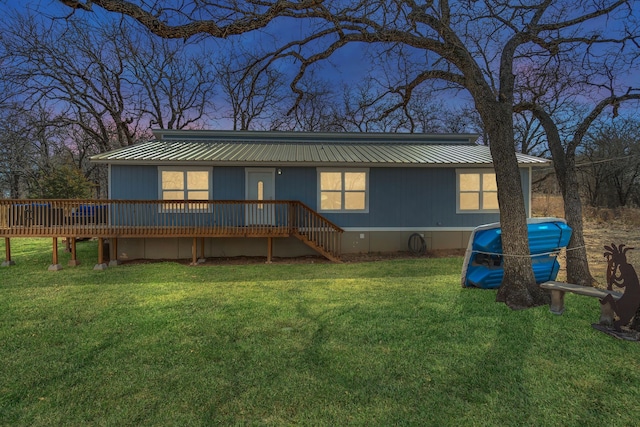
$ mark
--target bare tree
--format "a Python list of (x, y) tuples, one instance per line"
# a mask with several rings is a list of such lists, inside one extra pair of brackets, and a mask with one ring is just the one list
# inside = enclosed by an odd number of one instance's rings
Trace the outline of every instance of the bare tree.
[[(529, 110), (544, 129), (554, 168), (564, 203), (565, 218), (573, 231), (567, 250), (567, 274), (569, 282), (584, 285), (591, 285), (593, 280), (589, 269), (583, 233), (583, 218), (578, 175), (576, 163), (576, 155), (594, 122), (610, 107), (616, 116), (622, 103), (640, 100), (640, 88), (623, 87), (618, 70), (630, 70), (636, 66), (638, 47), (633, 42), (630, 49), (622, 42), (614, 49), (604, 49), (594, 45), (599, 52), (597, 56), (588, 57), (589, 61), (585, 64), (583, 55), (576, 55), (572, 49), (558, 50), (546, 60), (529, 68), (520, 78), (520, 91), (521, 101), (515, 107), (516, 111)], [(589, 99), (593, 104), (585, 105), (579, 101)]]
[(41, 178), (50, 175), (63, 158), (69, 158), (64, 135), (60, 128), (55, 125), (56, 115), (39, 105), (30, 105), (26, 106), (16, 103), (0, 107), (0, 166), (0, 185), (5, 195), (14, 198), (21, 198), (38, 194)]
[[(338, 108), (335, 101), (336, 95), (335, 90), (330, 83), (319, 78), (311, 73), (301, 84), (304, 96), (295, 103), (295, 108), (288, 112), (284, 111), (282, 116), (273, 124), (272, 129), (285, 130), (294, 130), (308, 132), (325, 132), (344, 131), (343, 124), (345, 121), (343, 114)], [(287, 101), (291, 103), (291, 95)]]
[[(381, 46), (394, 55), (393, 46), (406, 48), (409, 54), (423, 55), (422, 67), (414, 70), (402, 89), (403, 97), (397, 108), (407, 106), (416, 87), (435, 79), (463, 88), (471, 95), (486, 130), (496, 171), (503, 238), (503, 249), (506, 255), (504, 280), (496, 299), (515, 309), (546, 303), (547, 297), (535, 283), (529, 255), (524, 199), (514, 147), (513, 111), (516, 74), (521, 62), (534, 62), (540, 57), (548, 57), (567, 44), (584, 53), (585, 60), (591, 52), (588, 47), (601, 43), (635, 39), (640, 34), (634, 21), (625, 19), (633, 13), (632, 0), (593, 0), (577, 8), (575, 2), (566, 0), (544, 0), (537, 3), (479, 1), (471, 0), (452, 2), (444, 0), (419, 3), (412, 0), (361, 0), (355, 3), (337, 1), (305, 0), (298, 2), (277, 1), (217, 2), (205, 0), (168, 6), (156, 1), (92, 0), (59, 0), (72, 8), (90, 11), (95, 7), (130, 16), (155, 34), (167, 38), (188, 38), (200, 33), (223, 39), (255, 30), (265, 30), (273, 21), (276, 25), (280, 18), (307, 20), (306, 33), (285, 43), (271, 55), (271, 59), (292, 58), (299, 62), (299, 71), (293, 82), (293, 90), (303, 95), (297, 84), (306, 71), (347, 44), (362, 43)], [(606, 33), (619, 29), (622, 35), (614, 39)]]
[(585, 137), (584, 147), (578, 159), (583, 165), (578, 165), (578, 169), (581, 174), (581, 183), (586, 189), (588, 201), (592, 206), (603, 206), (611, 208), (626, 206), (633, 202), (633, 198), (640, 184), (640, 121), (630, 118), (620, 118), (596, 124), (594, 131), (588, 133)]
[(24, 86), (33, 104), (47, 103), (60, 112), (59, 119), (67, 125), (78, 126), (91, 136), (98, 150), (103, 151), (135, 142), (138, 122), (132, 111), (127, 109), (132, 102), (133, 95), (125, 90), (123, 83), (126, 75), (121, 44), (112, 45), (96, 37), (96, 30), (78, 21), (68, 21), (64, 26), (48, 25), (27, 15), (13, 17), (3, 40), (8, 51), (12, 52), (12, 62), (6, 77)]
[(212, 109), (216, 81), (208, 62), (209, 55), (193, 44), (175, 40), (164, 40), (145, 34), (121, 21), (101, 20), (99, 26), (73, 19), (48, 21), (31, 15), (11, 14), (3, 17), (5, 29), (0, 40), (0, 59), (3, 65), (2, 85), (11, 85), (26, 110), (44, 109), (56, 116), (47, 122), (48, 129), (66, 135), (64, 140), (52, 141), (59, 150), (64, 150), (67, 156), (104, 190), (107, 171), (98, 169), (103, 166), (90, 165), (87, 160), (90, 155), (131, 144), (150, 136), (150, 128), (158, 126), (167, 129), (202, 126)]
[(60, 122), (83, 130), (94, 142), (97, 152), (132, 144), (147, 136), (150, 127), (159, 126), (169, 129), (201, 125), (211, 106), (215, 81), (205, 62), (206, 56), (194, 50), (189, 51), (190, 45), (176, 41), (160, 40), (139, 35), (123, 22), (103, 21), (98, 27), (73, 19), (48, 23), (27, 15), (7, 17), (5, 36), (2, 41), (5, 50), (11, 54), (6, 75), (8, 81), (22, 85), (33, 104), (45, 101), (59, 112)]
[(362, 82), (352, 87), (345, 87), (343, 92), (342, 101), (338, 115), (341, 116), (340, 125), (343, 130), (353, 132), (364, 132), (387, 131), (391, 129), (400, 127), (400, 123), (392, 118), (389, 120), (388, 106), (384, 101), (384, 93), (380, 95), (380, 89), (374, 78), (365, 78)]
[(28, 112), (24, 110), (17, 104), (6, 103), (0, 111), (0, 189), (0, 195), (12, 198), (20, 198), (26, 194), (28, 176), (33, 165), (32, 156), (34, 151), (29, 139), (30, 125), (25, 121)]
[(532, 114), (528, 114), (523, 112), (524, 113), (515, 114), (514, 123), (516, 150), (524, 154), (539, 156), (543, 157), (548, 154), (548, 149), (546, 143), (546, 137), (543, 129), (540, 123)]
[(149, 121), (150, 126), (165, 129), (179, 129), (202, 126), (204, 120), (208, 118), (214, 109), (213, 100), (215, 93), (216, 77), (208, 59), (213, 53), (193, 43), (154, 38), (150, 38), (145, 34), (141, 34), (130, 26), (121, 22), (105, 35), (113, 45), (123, 45), (125, 67), (135, 77), (129, 80), (133, 93), (137, 93), (137, 107), (140, 115)]
[(246, 130), (258, 128), (270, 128), (272, 122), (283, 115), (278, 106), (282, 104), (287, 95), (283, 91), (285, 84), (284, 75), (277, 70), (271, 68), (263, 61), (257, 60), (255, 56), (242, 52), (240, 48), (235, 47), (231, 49), (233, 55), (220, 55), (215, 59), (214, 68), (229, 110), (222, 117), (231, 121), (233, 130)]

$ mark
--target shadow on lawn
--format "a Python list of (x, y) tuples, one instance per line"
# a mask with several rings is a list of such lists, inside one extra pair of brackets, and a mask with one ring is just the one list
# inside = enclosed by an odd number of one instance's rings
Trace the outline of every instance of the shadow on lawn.
[[(467, 319), (468, 333), (476, 333), (481, 339), (473, 338), (470, 342), (485, 342), (485, 346), (477, 346), (462, 357), (459, 363), (451, 368), (449, 390), (452, 399), (456, 401), (456, 407), (465, 408), (463, 418), (474, 419), (479, 409), (486, 414), (486, 421), (499, 419), (504, 414), (519, 414), (518, 419), (503, 419), (499, 423), (524, 425), (535, 424), (535, 415), (531, 413), (526, 362), (531, 352), (534, 340), (533, 324), (535, 315), (534, 310), (512, 311), (503, 304), (495, 302), (495, 292), (476, 289), (462, 289), (458, 299), (461, 319)], [(482, 315), (483, 309), (480, 305), (488, 300), (478, 293), (491, 292), (491, 304), (486, 306), (486, 316)]]
[[(356, 268), (362, 267), (366, 277), (414, 277), (427, 274), (439, 274), (442, 269), (438, 266), (443, 262), (448, 264), (455, 263), (458, 270), (463, 258), (449, 255), (440, 257), (401, 255), (403, 254), (364, 254), (360, 255), (346, 254), (344, 264), (332, 263), (322, 258), (315, 257), (287, 258), (276, 258), (272, 264), (266, 264), (266, 258), (256, 257), (208, 258), (204, 264), (191, 267), (189, 259), (171, 260), (121, 260), (121, 267), (134, 269), (143, 267), (154, 268), (169, 265), (195, 271), (202, 270), (214, 271), (228, 269), (232, 270), (264, 267), (263, 272), (268, 269), (291, 268), (307, 269), (311, 271), (322, 271), (327, 270), (343, 272), (349, 272)], [(36, 268), (47, 268), (52, 260), (50, 239), (17, 239), (12, 245), (12, 257), (17, 266), (26, 265)], [(81, 268), (92, 269), (97, 262), (97, 240), (79, 241), (77, 247), (77, 257)], [(67, 265), (71, 255), (65, 251), (60, 239), (58, 244), (59, 262), (63, 267), (63, 271), (74, 270)], [(107, 268), (106, 273), (113, 270)]]
[(15, 249), (15, 266), (0, 270), (0, 277), (4, 276), (9, 279), (13, 276), (19, 280), (8, 280), (7, 284), (23, 286), (21, 278), (29, 274), (33, 279), (28, 282), (32, 286), (44, 286), (54, 283), (66, 286), (94, 284), (99, 285), (144, 284), (161, 283), (227, 283), (250, 282), (256, 283), (273, 282), (285, 282), (299, 277), (308, 280), (357, 279), (422, 278), (446, 275), (450, 275), (452, 271), (459, 272), (462, 264), (462, 258), (428, 258), (396, 259), (354, 263), (334, 264), (328, 263), (318, 264), (296, 263), (289, 264), (279, 263), (227, 264), (221, 263), (193, 266), (181, 261), (149, 261), (133, 263), (127, 263), (100, 271), (93, 271), (98, 250), (95, 242), (83, 242), (78, 247), (78, 258), (82, 264), (76, 267), (67, 267), (70, 255), (61, 251), (59, 261), (64, 269), (56, 272), (45, 271), (51, 262), (45, 251), (37, 253), (33, 247), (27, 248), (26, 256)]

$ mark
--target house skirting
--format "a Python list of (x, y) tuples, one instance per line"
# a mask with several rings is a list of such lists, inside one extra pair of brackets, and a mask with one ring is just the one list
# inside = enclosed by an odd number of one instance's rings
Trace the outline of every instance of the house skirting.
[[(421, 229), (380, 230), (346, 229), (342, 237), (342, 254), (392, 252), (409, 251), (409, 238), (416, 232), (424, 239), (426, 250), (465, 249), (472, 230), (437, 230)], [(117, 246), (118, 260), (153, 259), (190, 259), (192, 255), (193, 238), (119, 238)], [(204, 250), (204, 257), (268, 256), (268, 238), (198, 238), (198, 257)], [(273, 239), (273, 257), (292, 257), (318, 255), (315, 251), (293, 237)]]
[(424, 241), (427, 250), (441, 250), (462, 249), (466, 248), (473, 228), (467, 229), (446, 229), (442, 230), (425, 228), (423, 229), (404, 228), (383, 230), (371, 229), (350, 229), (346, 228), (342, 238), (342, 253), (367, 253), (409, 251), (409, 240), (412, 235), (417, 233)]

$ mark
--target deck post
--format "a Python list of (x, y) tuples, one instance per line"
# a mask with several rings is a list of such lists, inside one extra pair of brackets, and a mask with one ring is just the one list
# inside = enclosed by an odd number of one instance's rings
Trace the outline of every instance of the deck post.
[(288, 233), (291, 234), (295, 231), (297, 231), (297, 225), (295, 220), (296, 216), (296, 208), (297, 208), (294, 202), (290, 202), (288, 205)]
[(53, 240), (52, 245), (52, 263), (48, 268), (49, 271), (58, 271), (62, 269), (62, 266), (59, 264), (58, 259), (58, 241), (57, 237), (53, 237), (52, 240)]
[(273, 245), (273, 239), (272, 237), (268, 237), (267, 240), (267, 259), (266, 263), (268, 264), (272, 263)]
[(200, 257), (197, 262), (201, 264), (206, 262), (205, 251), (205, 238), (203, 237), (202, 236), (201, 240)]
[(110, 258), (109, 267), (115, 266), (119, 265), (118, 256), (118, 239), (114, 237), (110, 239)]
[(98, 239), (98, 263), (94, 266), (94, 270), (104, 270), (107, 268), (107, 264), (104, 261), (104, 238), (100, 237)]
[(11, 259), (10, 238), (6, 237), (5, 240), (5, 260), (6, 261), (2, 262), (1, 267), (6, 267), (10, 266), (15, 265), (15, 262), (11, 260)]
[(81, 263), (77, 260), (76, 243), (76, 238), (74, 237), (68, 237), (66, 241), (68, 246), (71, 253), (71, 258), (69, 262), (68, 263), (69, 266), (76, 266), (80, 264)]
[(198, 264), (197, 259), (197, 237), (193, 237), (192, 244), (192, 261), (190, 265), (194, 266)]

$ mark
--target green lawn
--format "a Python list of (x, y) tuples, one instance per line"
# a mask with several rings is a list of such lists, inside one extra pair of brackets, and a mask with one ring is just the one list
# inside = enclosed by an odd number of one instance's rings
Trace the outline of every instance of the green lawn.
[[(494, 302), (495, 292), (460, 288), (459, 281), (461, 258), (396, 260), (356, 264), (229, 265), (192, 267), (175, 263), (126, 265), (93, 272), (97, 249), (94, 241), (78, 243), (80, 266), (50, 273), (50, 240), (13, 239), (12, 250), (16, 266), (0, 269), (0, 425), (61, 425), (272, 425), (597, 426), (636, 426), (640, 421), (640, 344), (616, 340), (590, 328), (599, 317), (597, 300), (568, 294), (564, 316), (554, 316), (544, 307), (516, 312)], [(61, 263), (65, 266), (69, 256), (61, 253)]]

